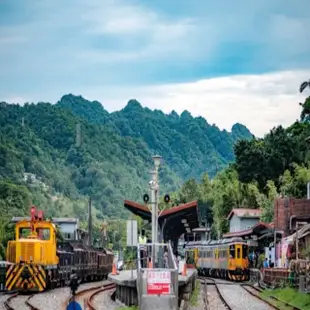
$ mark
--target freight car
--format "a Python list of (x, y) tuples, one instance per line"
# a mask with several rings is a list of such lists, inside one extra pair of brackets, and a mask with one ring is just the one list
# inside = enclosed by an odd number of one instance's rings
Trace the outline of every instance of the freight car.
[(6, 287), (9, 291), (13, 290), (27, 292), (27, 291), (38, 292), (69, 284), (73, 269), (76, 274), (81, 282), (86, 281), (99, 280), (107, 277), (108, 273), (112, 271), (113, 257), (113, 253), (105, 249), (96, 249), (80, 241), (64, 242), (58, 243), (56, 237), (56, 227), (50, 220), (44, 220), (42, 212), (38, 212), (36, 216), (36, 211), (33, 206), (31, 209), (31, 219), (18, 222), (15, 229), (15, 240), (8, 242), (7, 251), (7, 261), (13, 264), (7, 268), (6, 275)]
[(194, 263), (199, 273), (206, 276), (210, 276), (239, 281), (244, 281), (248, 279), (249, 275), (248, 246), (241, 238), (227, 238), (229, 239), (203, 241), (199, 242), (190, 242), (185, 246), (186, 260), (189, 265)]

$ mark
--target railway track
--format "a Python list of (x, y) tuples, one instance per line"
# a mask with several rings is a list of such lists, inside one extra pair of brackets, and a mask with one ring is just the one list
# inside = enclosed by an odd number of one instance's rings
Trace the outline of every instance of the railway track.
[[(211, 278), (204, 277), (200, 277), (198, 278), (204, 281), (204, 285), (207, 287), (208, 284), (207, 281), (208, 280), (214, 283), (214, 285), (216, 289), (218, 295), (225, 308), (229, 310), (233, 310), (229, 305), (222, 294), (217, 284), (215, 279)], [(208, 298), (206, 295), (205, 300), (206, 308), (207, 310), (212, 309), (209, 306)], [(205, 292), (205, 296), (206, 294), (208, 292)]]
[(111, 289), (113, 289), (117, 286), (113, 283), (108, 283), (106, 284), (105, 284), (89, 288), (85, 289), (82, 290), (77, 292), (74, 297), (70, 297), (66, 303), (64, 308), (66, 309), (67, 305), (72, 301), (74, 300), (78, 300), (82, 301), (84, 296), (89, 293), (94, 292), (87, 298), (86, 299), (86, 303), (90, 310), (96, 310), (92, 303), (93, 298), (100, 293)]
[[(248, 284), (241, 284), (241, 286), (244, 289), (253, 296), (257, 297), (258, 298), (267, 303), (276, 309), (282, 310), (281, 309), (283, 308), (279, 307), (278, 307), (272, 303), (269, 302), (259, 296), (259, 292), (260, 294), (263, 290), (261, 289)], [(270, 296), (268, 297), (272, 299), (273, 299), (279, 303), (294, 310), (302, 310), (302, 309), (290, 304), (290, 303), (287, 302), (277, 298), (278, 297)]]
[[(15, 293), (7, 299), (4, 303), (5, 308), (8, 310), (18, 310), (11, 305), (11, 301), (14, 299), (19, 297), (20, 295), (19, 293)], [(30, 303), (31, 298), (35, 295), (30, 295), (25, 301), (25, 303), (28, 307), (29, 309), (34, 310), (41, 310)]]
[(117, 288), (116, 287), (116, 285), (112, 283), (113, 284), (108, 284), (100, 289), (97, 290), (88, 297), (86, 303), (90, 310), (97, 310), (97, 309), (93, 304), (92, 302), (95, 296), (105, 291), (106, 291)]

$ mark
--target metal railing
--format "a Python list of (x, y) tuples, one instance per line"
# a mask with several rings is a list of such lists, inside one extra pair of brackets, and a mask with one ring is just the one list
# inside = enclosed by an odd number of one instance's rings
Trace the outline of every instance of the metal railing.
[[(166, 244), (154, 243), (147, 243), (149, 244), (138, 245), (137, 250), (138, 264), (137, 273), (137, 288), (139, 304), (141, 310), (145, 307), (153, 302), (154, 304), (154, 299), (161, 295), (160, 302), (156, 304), (157, 309), (177, 309), (178, 305), (178, 268), (175, 256), (174, 257), (170, 243)], [(148, 306), (148, 310), (153, 309)], [(140, 254), (144, 254), (142, 258)]]

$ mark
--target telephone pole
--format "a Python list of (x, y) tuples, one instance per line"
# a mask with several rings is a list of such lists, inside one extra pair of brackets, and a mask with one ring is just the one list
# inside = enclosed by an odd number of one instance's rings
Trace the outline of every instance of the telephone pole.
[(78, 124), (76, 124), (76, 146), (79, 147), (80, 147), (81, 143), (81, 126), (78, 122)]
[(91, 197), (89, 197), (88, 210), (88, 226), (89, 242), (90, 247), (92, 244), (92, 210), (91, 212), (92, 204)]

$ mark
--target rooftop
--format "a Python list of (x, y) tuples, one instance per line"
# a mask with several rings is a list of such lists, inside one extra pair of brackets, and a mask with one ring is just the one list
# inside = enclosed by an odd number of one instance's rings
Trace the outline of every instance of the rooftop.
[[(52, 222), (56, 224), (67, 223), (78, 223), (79, 220), (76, 218), (52, 218)], [(13, 217), (11, 220), (11, 222), (16, 223), (23, 220), (30, 221), (30, 217)]]
[[(163, 227), (164, 239), (166, 240), (178, 238), (183, 234), (187, 232), (186, 228), (183, 222), (186, 221), (187, 227), (191, 231), (199, 226), (198, 222), (197, 201), (193, 201), (172, 208), (161, 211), (159, 211), (158, 221), (160, 226)], [(133, 201), (125, 200), (124, 203), (125, 208), (126, 208), (136, 215), (140, 216), (142, 219), (151, 221), (151, 212), (147, 206), (138, 203)]]
[(230, 220), (233, 215), (236, 215), (237, 217), (248, 218), (259, 218), (261, 214), (261, 210), (259, 209), (241, 208), (234, 208), (236, 209), (232, 209), (232, 210), (229, 214), (227, 218), (227, 220)]
[(249, 229), (241, 231), (236, 232), (232, 232), (224, 234), (223, 233), (223, 238), (240, 237), (248, 236), (249, 235), (256, 234), (264, 230), (274, 229), (273, 228), (270, 224), (260, 222), (256, 224), (256, 225)]

